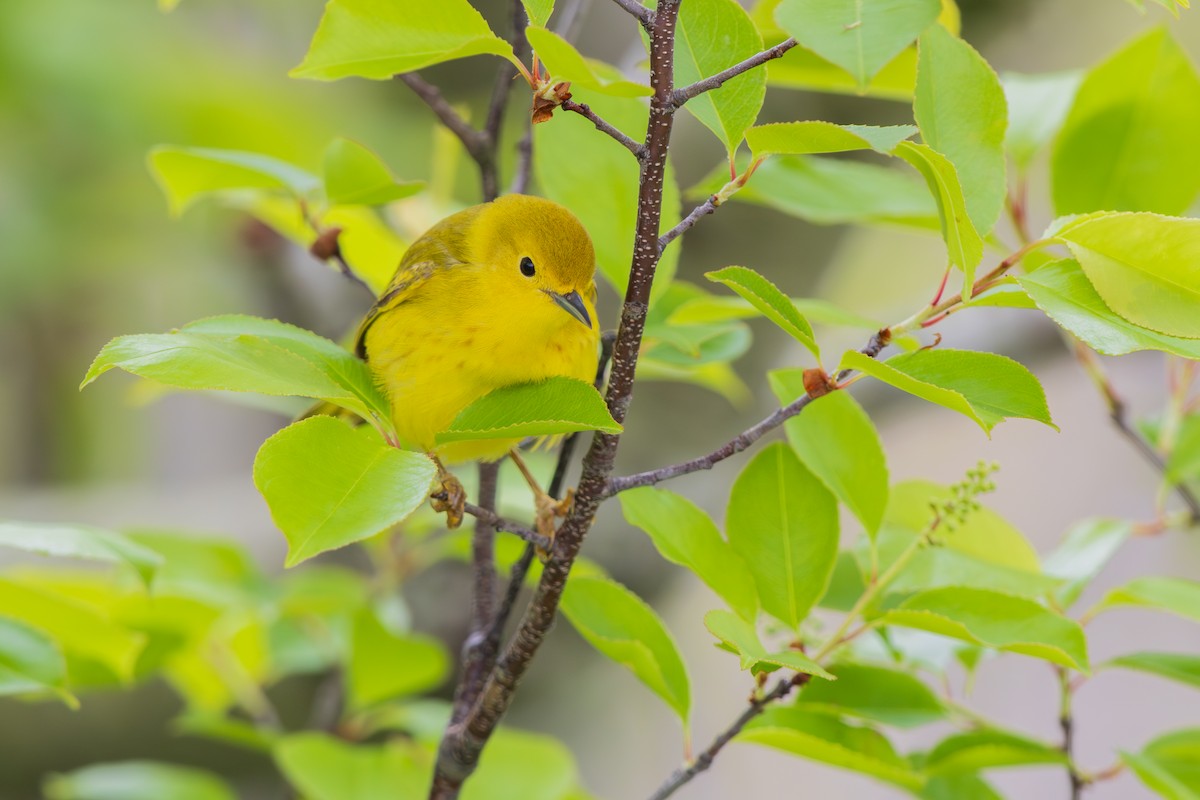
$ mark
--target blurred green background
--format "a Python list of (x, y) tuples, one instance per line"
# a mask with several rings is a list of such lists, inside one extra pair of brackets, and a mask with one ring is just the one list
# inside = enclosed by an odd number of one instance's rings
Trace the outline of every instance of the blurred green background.
[[(108, 339), (127, 332), (160, 331), (209, 314), (241, 312), (284, 319), (336, 338), (370, 303), (362, 291), (238, 212), (204, 204), (173, 221), (145, 165), (148, 148), (161, 143), (261, 151), (316, 171), (328, 140), (342, 134), (371, 146), (404, 180), (428, 177), (433, 142), (432, 117), (399, 83), (350, 80), (328, 84), (291, 80), (285, 73), (301, 59), (322, 10), (319, 0), (188, 0), (164, 14), (149, 0), (2, 0), (0, 21), (0, 517), (208, 530), (240, 537), (272, 568), (282, 564), (282, 544), (249, 480), (254, 452), (281, 420), (265, 411), (180, 394), (145, 403), (128, 379), (105, 380), (81, 394), (76, 390), (91, 358)], [(1058, 445), (1048, 432), (989, 446), (942, 422), (902, 416), (914, 407), (877, 405), (895, 472), (954, 480), (981, 455), (1002, 457), (998, 505), (1016, 521), (1041, 520), (1028, 534), (1045, 547), (1102, 496), (1131, 515), (1146, 512), (1155, 481), (1105, 427), (1101, 409), (1071, 365), (1057, 366), (1061, 348), (1052, 329), (1017, 313), (984, 335), (985, 320), (954, 320), (960, 346), (996, 346), (1020, 357), (1046, 378), (1055, 416), (1110, 490), (1087, 482), (1053, 509), (1042, 486), (1061, 464), (1036, 455)], [(697, 281), (704, 270), (739, 262), (762, 270), (794, 294), (819, 292), (860, 312), (889, 319), (922, 303), (941, 269), (940, 242), (913, 234), (820, 228), (764, 209), (734, 204), (700, 225), (685, 246), (680, 275)], [(40, 776), (99, 760), (150, 756), (208, 765), (240, 777), (247, 797), (284, 797), (268, 762), (162, 732), (176, 702), (164, 687), (152, 686), (130, 693), (86, 696), (83, 711), (0, 700), (0, 799), (35, 797)], [(595, 792), (611, 798), (654, 783), (678, 757), (671, 744), (634, 755), (632, 742), (612, 742), (614, 730), (671, 730), (661, 718), (619, 719), (606, 709), (605, 692), (629, 689), (621, 675), (588, 666), (595, 658), (561, 627), (532, 679), (514, 722), (561, 733), (576, 726), (564, 705), (595, 716), (570, 741)], [(963, 0), (964, 34), (1000, 70), (1035, 72), (1089, 66), (1141, 28), (1171, 20), (1160, 8), (1142, 16), (1120, 0)], [(796, 356), (776, 332), (756, 326), (757, 346), (738, 368), (758, 399), (741, 409), (698, 388), (656, 384), (640, 389), (621, 458), (624, 471), (653, 465), (721, 441), (771, 406), (761, 372)], [(609, 512), (588, 548), (621, 578), (694, 628), (704, 607), (694, 605), (695, 588), (662, 581), (665, 566)], [(762, 120), (821, 118), (878, 124), (905, 120), (909, 110), (901, 104), (774, 90)], [(581, 51), (623, 66), (636, 65), (640, 47), (626, 16), (605, 0), (584, 1), (578, 26)], [(461, 572), (450, 568), (425, 577), (410, 598), (423, 626), (457, 643), (467, 608)], [(480, 112), (494, 75), (492, 63), (472, 58), (428, 72), (453, 100)], [(721, 160), (721, 147), (692, 119), (684, 119), (672, 155), (685, 187)], [(766, 754), (721, 768), (731, 782), (698, 782), (693, 797), (725, 797)], [(1116, 376), (1147, 383), (1158, 380), (1158, 362), (1148, 357), (1124, 360)], [(890, 791), (853, 777), (818, 785), (857, 796), (891, 797)], [(1170, 23), (1192, 54), (1200, 52), (1200, 21), (1194, 12)], [(1196, 546), (1164, 544), (1147, 559), (1195, 565)], [(457, 183), (463, 203), (477, 201), (474, 168), (463, 162)], [(745, 693), (725, 670), (717, 681), (733, 709)], [(1096, 790), (1094, 798), (1130, 798), (1138, 788), (1118, 783)], [(687, 652), (710, 654), (701, 631), (680, 634)], [(280, 688), (280, 707), (304, 700), (308, 685)], [(586, 668), (595, 676), (581, 696), (570, 675)], [(1081, 743), (1101, 757), (1113, 744), (1098, 735)], [(492, 20), (503, 19), (501, 2), (477, 5)], [(1047, 217), (1035, 183), (1034, 226)], [(700, 733), (729, 714), (699, 715)], [(1018, 782), (1022, 798), (1055, 797)], [(793, 776), (819, 769), (787, 761)], [(514, 99), (509, 121), (514, 132), (522, 100)], [(611, 763), (632, 763), (628, 774), (612, 774)], [(611, 322), (616, 307), (610, 294), (603, 312)], [(1200, 713), (1193, 703), (1164, 713)], [(708, 505), (723, 506), (723, 488)]]

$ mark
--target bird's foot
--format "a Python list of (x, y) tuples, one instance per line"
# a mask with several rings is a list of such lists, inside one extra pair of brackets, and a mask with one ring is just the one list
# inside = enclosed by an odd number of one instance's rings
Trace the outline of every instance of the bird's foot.
[(573, 505), (575, 492), (574, 488), (569, 488), (564, 499), (557, 500), (548, 494), (542, 493), (535, 496), (536, 520), (537, 531), (549, 541), (546, 549), (538, 548), (538, 554), (543, 562), (547, 560), (553, 548), (553, 544), (556, 533), (556, 520), (566, 517)]
[(447, 470), (438, 462), (437, 488), (430, 494), (431, 506), (436, 513), (446, 513), (446, 524), (449, 529), (459, 528), (463, 520), (465, 511), (466, 495), (465, 489), (459, 479)]

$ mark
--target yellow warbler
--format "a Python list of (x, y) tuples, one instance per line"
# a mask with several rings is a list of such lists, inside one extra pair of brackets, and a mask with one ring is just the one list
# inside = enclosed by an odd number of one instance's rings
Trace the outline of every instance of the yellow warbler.
[[(490, 439), (437, 445), (436, 438), (467, 405), (495, 389), (561, 375), (591, 382), (596, 368), (599, 333), (595, 310), (594, 251), (589, 236), (575, 215), (552, 201), (525, 195), (511, 195), (455, 213), (432, 227), (408, 249), (390, 283), (358, 329), (356, 352), (366, 361), (390, 399), (393, 421), (402, 444), (427, 452), (441, 463), (499, 459), (514, 448), (519, 441)], [(453, 527), (461, 520), (462, 486), (442, 468), (442, 509)]]

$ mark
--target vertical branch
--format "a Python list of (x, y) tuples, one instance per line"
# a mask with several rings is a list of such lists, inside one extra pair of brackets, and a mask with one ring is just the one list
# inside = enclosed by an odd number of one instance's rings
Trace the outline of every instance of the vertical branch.
[[(482, 518), (476, 518), (472, 543), (472, 609), (469, 631), (462, 648), (462, 672), (455, 694), (452, 719), (462, 719), (474, 702), (495, 656), (495, 648), (488, 652), (488, 634), (495, 611), (497, 578), (494, 557), (494, 524)], [(478, 464), (479, 478), (478, 505), (492, 512), (496, 508), (499, 462)]]
[[(601, 502), (615, 457), (620, 436), (596, 433), (587, 454), (573, 508), (559, 530), (539, 584), (518, 629), (496, 665), (475, 705), (464, 719), (448, 728), (439, 749), (430, 798), (440, 800), (457, 797), (460, 788), (476, 767), (480, 752), (509, 706), (516, 688), (554, 622), (567, 577)], [(620, 423), (628, 412), (649, 299), (659, 256), (658, 243), (667, 154), (673, 124), (674, 42), (680, 0), (659, 0), (650, 33), (651, 101), (638, 201), (638, 214), (631, 272), (614, 349), (612, 373), (606, 399), (611, 414)]]
[(1062, 667), (1056, 667), (1060, 688), (1060, 697), (1059, 722), (1062, 733), (1062, 742), (1060, 748), (1066, 758), (1066, 764), (1070, 785), (1070, 800), (1081, 800), (1082, 792), (1085, 782), (1074, 763), (1074, 721), (1071, 707), (1072, 693), (1070, 678), (1066, 669)]

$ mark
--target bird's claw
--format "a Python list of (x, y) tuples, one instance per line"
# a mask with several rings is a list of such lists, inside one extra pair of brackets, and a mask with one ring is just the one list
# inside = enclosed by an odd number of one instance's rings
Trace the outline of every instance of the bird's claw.
[(553, 548), (553, 544), (556, 533), (556, 519), (565, 518), (573, 505), (575, 492), (574, 488), (568, 488), (563, 500), (557, 500), (547, 494), (540, 494), (535, 497), (536, 516), (536, 527), (538, 532), (548, 540), (548, 545), (546, 549), (538, 548), (538, 554), (543, 562), (547, 560)]
[(449, 529), (454, 529), (460, 526), (464, 518), (466, 498), (466, 493), (462, 484), (454, 475), (443, 469), (438, 476), (438, 488), (430, 494), (431, 506), (435, 512), (446, 514), (446, 524)]

